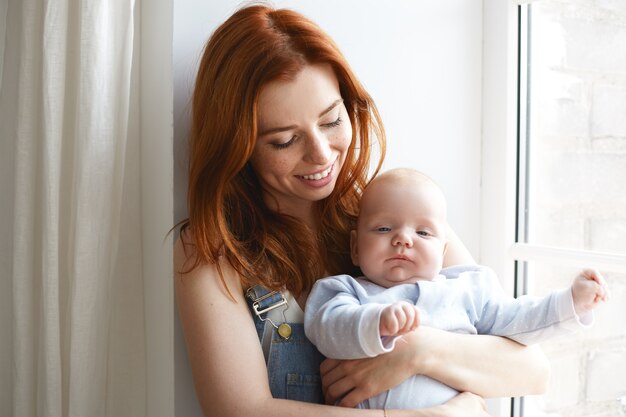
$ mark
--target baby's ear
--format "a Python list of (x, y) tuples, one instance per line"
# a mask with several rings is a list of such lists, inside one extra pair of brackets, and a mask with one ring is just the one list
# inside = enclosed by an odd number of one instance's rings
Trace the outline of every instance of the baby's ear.
[(352, 261), (355, 266), (359, 266), (358, 251), (358, 245), (357, 243), (358, 239), (358, 235), (356, 230), (352, 230), (350, 235), (350, 239), (351, 257)]

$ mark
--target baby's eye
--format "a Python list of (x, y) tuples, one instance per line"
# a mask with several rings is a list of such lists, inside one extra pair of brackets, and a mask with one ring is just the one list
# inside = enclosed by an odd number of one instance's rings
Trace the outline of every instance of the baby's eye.
[(376, 230), (376, 231), (381, 232), (387, 232), (391, 231), (391, 228), (387, 227), (378, 227)]
[(421, 236), (427, 237), (432, 235), (427, 231), (423, 230), (422, 230), (418, 230), (416, 233)]

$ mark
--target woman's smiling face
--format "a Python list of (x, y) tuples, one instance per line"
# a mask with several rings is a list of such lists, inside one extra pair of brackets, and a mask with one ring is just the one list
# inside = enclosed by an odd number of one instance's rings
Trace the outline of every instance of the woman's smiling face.
[(258, 138), (250, 161), (263, 188), (264, 198), (269, 207), (280, 212), (300, 217), (305, 213), (309, 213), (313, 203), (329, 196), (334, 189), (338, 175), (344, 163), (352, 137), (351, 124), (339, 90), (337, 78), (329, 65), (306, 65), (293, 80), (286, 81), (280, 80), (269, 83), (261, 91), (258, 103)]

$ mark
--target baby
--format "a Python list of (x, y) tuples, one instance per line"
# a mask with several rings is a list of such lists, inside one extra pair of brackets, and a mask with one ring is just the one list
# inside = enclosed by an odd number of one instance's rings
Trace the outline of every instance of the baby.
[[(357, 279), (343, 274), (318, 280), (310, 293), (305, 310), (305, 331), (307, 336), (325, 356), (338, 359), (352, 359), (375, 356), (393, 350), (397, 338), (416, 329), (419, 324), (457, 332), (504, 336), (526, 345), (539, 342), (551, 337), (572, 332), (590, 325), (593, 320), (592, 309), (609, 297), (605, 281), (596, 270), (584, 270), (574, 280), (572, 286), (542, 297), (523, 296), (515, 299), (504, 294), (492, 269), (477, 265), (457, 266), (441, 269), (446, 248), (446, 203), (443, 193), (427, 176), (411, 169), (394, 169), (378, 176), (366, 187), (361, 201), (357, 229), (351, 234), (351, 253), (353, 262), (365, 275)], [(417, 409), (442, 404), (458, 394), (455, 389), (422, 375), (415, 375), (393, 389), (363, 402), (357, 407), (377, 409)]]

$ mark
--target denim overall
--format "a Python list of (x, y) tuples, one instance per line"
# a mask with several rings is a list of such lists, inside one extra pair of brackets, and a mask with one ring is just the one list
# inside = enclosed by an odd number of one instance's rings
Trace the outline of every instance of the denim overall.
[(272, 292), (256, 284), (247, 291), (246, 298), (252, 314), (259, 339), (261, 342), (266, 322), (271, 330), (271, 341), (267, 359), (267, 366), (270, 389), (274, 398), (288, 399), (314, 403), (324, 403), (319, 368), (321, 363), (325, 358), (305, 336), (303, 323), (288, 323), (291, 329), (291, 335), (286, 339), (280, 335), (275, 326), (266, 319), (262, 313), (276, 307), (279, 308), (284, 303), (284, 299), (279, 292)]

